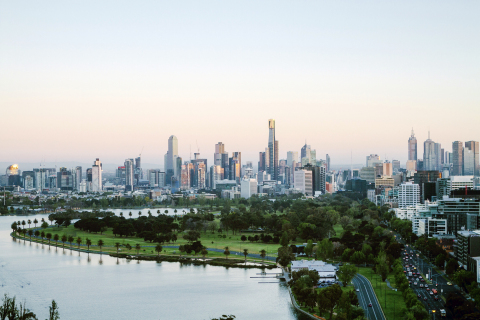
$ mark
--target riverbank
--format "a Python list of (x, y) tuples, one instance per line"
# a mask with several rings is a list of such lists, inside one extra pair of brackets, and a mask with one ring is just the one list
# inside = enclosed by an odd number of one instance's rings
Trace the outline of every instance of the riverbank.
[(117, 258), (123, 258), (131, 260), (152, 261), (160, 262), (164, 261), (169, 262), (178, 262), (186, 264), (201, 265), (207, 265), (228, 267), (239, 268), (253, 268), (272, 269), (279, 268), (275, 265), (269, 264), (263, 264), (260, 262), (253, 262), (249, 260), (246, 261), (241, 259), (203, 258), (196, 257), (176, 256), (167, 255), (149, 256), (142, 256), (130, 255), (122, 253), (117, 254), (113, 253), (108, 255)]

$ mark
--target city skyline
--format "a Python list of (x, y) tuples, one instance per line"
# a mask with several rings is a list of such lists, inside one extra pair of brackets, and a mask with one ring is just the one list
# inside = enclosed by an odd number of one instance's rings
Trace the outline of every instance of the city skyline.
[[(239, 4), (217, 2), (209, 6), (191, 2), (185, 6), (147, 2), (142, 7), (120, 2), (94, 3), (86, 1), (79, 5), (62, 3), (34, 4), (26, 12), (21, 0), (4, 4), (0, 30), (0, 39), (6, 49), (0, 52), (0, 101), (4, 109), (0, 131), (2, 150), (0, 157), (1, 162), (79, 161), (87, 163), (98, 157), (105, 163), (119, 163), (141, 152), (145, 162), (162, 164), (168, 137), (175, 134), (179, 141), (179, 155), (188, 159), (190, 148), (210, 157), (216, 142), (222, 141), (232, 150), (242, 151), (244, 160), (256, 161), (268, 138), (265, 132), (265, 119), (276, 118), (276, 138), (280, 143), (280, 159), (286, 158), (286, 151), (299, 151), (305, 138), (321, 158), (328, 152), (334, 164), (349, 164), (352, 153), (354, 163), (362, 163), (365, 155), (376, 153), (385, 158), (406, 161), (405, 140), (413, 126), (419, 143), (425, 141), (429, 129), (436, 141), (449, 150), (453, 141), (477, 140), (476, 121), (479, 117), (480, 89), (476, 80), (480, 64), (480, 46), (474, 39), (480, 23), (476, 17), (480, 3), (457, 5), (435, 2), (405, 2), (401, 4), (351, 3), (348, 7), (335, 3), (290, 4), (286, 2)], [(470, 115), (452, 122), (452, 114), (457, 112)], [(270, 12), (267, 19), (259, 18), (259, 12)]]

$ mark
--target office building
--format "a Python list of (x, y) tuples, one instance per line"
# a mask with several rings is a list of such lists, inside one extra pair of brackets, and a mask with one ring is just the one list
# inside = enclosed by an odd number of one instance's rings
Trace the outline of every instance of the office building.
[(74, 189), (78, 191), (79, 189), (80, 191), (80, 184), (82, 181), (83, 177), (82, 168), (81, 166), (77, 166), (75, 169), (75, 185)]
[(418, 184), (415, 184), (411, 182), (407, 182), (399, 185), (398, 196), (398, 207), (401, 208), (405, 208), (409, 206), (414, 206), (420, 203), (420, 188)]
[(278, 159), (279, 161), (278, 155), (279, 153), (278, 142), (275, 138), (275, 120), (270, 118), (268, 122), (269, 128), (268, 153), (269, 160), (267, 166), (267, 172), (271, 175), (274, 180), (278, 180)]
[(103, 190), (102, 175), (102, 166), (101, 161), (97, 158), (92, 167), (92, 176), (91, 191), (94, 192), (98, 192)]
[(463, 174), (466, 175), (473, 175), (478, 176), (480, 175), (479, 154), (479, 142), (475, 141), (467, 141), (469, 142), (465, 142), (464, 157), (464, 170)]
[(331, 169), (330, 164), (330, 158), (329, 154), (326, 154), (326, 170), (328, 173)]
[(453, 166), (452, 175), (456, 176), (459, 175), (463, 175), (463, 142), (459, 141), (456, 141), (452, 143), (452, 160)]
[(300, 190), (305, 196), (312, 196), (314, 195), (312, 183), (312, 171), (301, 169), (300, 170), (296, 170), (294, 173), (294, 186), (295, 188)]
[(411, 135), (408, 141), (408, 160), (412, 161), (416, 161), (417, 159), (417, 141), (414, 134), (413, 127), (412, 130)]
[(173, 176), (174, 178), (176, 171), (179, 176), (181, 169), (181, 162), (180, 164), (180, 168), (178, 168), (177, 160), (176, 159), (178, 156), (178, 140), (176, 136), (173, 135), (169, 137), (168, 142), (168, 150), (164, 157), (164, 163), (167, 181), (170, 185)]
[(253, 179), (243, 179), (241, 182), (241, 197), (247, 199), (251, 197), (253, 195), (257, 194), (257, 180)]
[(366, 167), (374, 167), (378, 164), (382, 165), (382, 162), (380, 158), (377, 154), (372, 154), (366, 157)]
[(58, 173), (57, 174), (57, 179), (56, 183), (57, 189), (61, 190), (62, 191), (71, 191), (75, 188), (74, 187), (73, 181), (74, 179), (71, 171), (64, 167), (61, 167)]
[[(419, 185), (420, 189), (420, 198), (422, 203), (426, 200), (432, 200), (432, 194), (436, 197), (436, 185), (437, 179), (442, 178), (442, 174), (438, 171), (417, 171), (414, 175), (414, 183)], [(433, 183), (433, 193), (431, 189), (432, 185), (428, 183)]]
[(375, 173), (375, 168), (373, 167), (364, 167), (359, 171), (360, 179), (366, 180), (368, 184), (369, 183), (375, 183), (376, 176)]
[(424, 143), (423, 169), (425, 171), (431, 171), (438, 170), (437, 163), (437, 158), (436, 145), (434, 141), (430, 139), (430, 131), (428, 134), (428, 138)]
[(125, 191), (133, 191), (134, 189), (135, 174), (134, 161), (133, 159), (126, 159), (124, 163), (125, 171)]
[(392, 163), (388, 162), (390, 161), (385, 161), (383, 164), (383, 175), (391, 177), (393, 174), (393, 168)]
[(23, 186), (25, 190), (33, 190), (35, 187), (35, 172), (33, 171), (23, 171), (22, 174), (23, 182)]

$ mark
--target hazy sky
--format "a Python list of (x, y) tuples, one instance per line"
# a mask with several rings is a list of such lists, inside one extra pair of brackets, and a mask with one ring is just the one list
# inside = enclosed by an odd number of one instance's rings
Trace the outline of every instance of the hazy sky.
[(432, 139), (450, 150), (452, 141), (480, 140), (480, 1), (147, 1), (2, 1), (0, 6), (0, 161), (18, 162), (59, 161), (75, 160), (92, 163), (96, 157), (107, 163), (123, 163), (124, 159), (137, 156), (143, 148), (143, 162), (162, 164), (168, 137), (173, 134), (178, 137), (180, 155), (185, 159), (199, 147), (202, 155), (212, 159), (215, 143), (222, 140), (228, 152), (241, 151), (243, 160), (258, 161), (258, 152), (264, 150), (268, 141), (268, 118), (275, 118), (281, 158), (290, 150), (299, 151), (305, 140), (317, 151), (317, 159), (329, 152), (333, 163), (349, 163), (352, 150), (354, 163), (364, 163), (366, 154), (377, 153), (383, 158), (406, 160), (408, 137), (413, 126), (419, 141), (419, 155), (423, 152), (423, 143), (430, 127)]

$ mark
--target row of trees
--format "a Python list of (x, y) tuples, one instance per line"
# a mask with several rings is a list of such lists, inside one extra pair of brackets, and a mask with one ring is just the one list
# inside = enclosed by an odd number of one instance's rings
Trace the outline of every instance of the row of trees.
[[(2, 299), (2, 303), (0, 306), (0, 319), (17, 320), (38, 320), (37, 316), (30, 310), (26, 306), (25, 302), (21, 303), (17, 303), (16, 297), (9, 297), (6, 293)], [(55, 300), (52, 300), (51, 306), (49, 306), (49, 318), (45, 320), (60, 320), (59, 312), (59, 308)]]
[(335, 311), (337, 314), (335, 319), (343, 319), (348, 320), (359, 319), (364, 319), (364, 311), (359, 305), (357, 294), (353, 291), (343, 292), (339, 285), (335, 284), (317, 291), (315, 287), (320, 278), (317, 271), (311, 271), (305, 270), (296, 271), (292, 272), (292, 277), (289, 282), (292, 292), (295, 296), (298, 303), (302, 306), (307, 308), (313, 313), (316, 306), (322, 314), (328, 314), (331, 320)]

